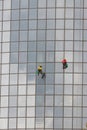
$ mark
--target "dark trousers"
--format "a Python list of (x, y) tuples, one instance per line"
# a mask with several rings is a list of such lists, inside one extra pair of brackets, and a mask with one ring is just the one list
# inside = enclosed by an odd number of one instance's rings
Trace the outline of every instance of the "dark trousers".
[(66, 69), (67, 67), (67, 63), (63, 63), (63, 69)]
[(38, 70), (38, 77), (40, 73), (41, 74), (42, 74), (42, 70)]
[(42, 79), (46, 76), (44, 72), (42, 74)]

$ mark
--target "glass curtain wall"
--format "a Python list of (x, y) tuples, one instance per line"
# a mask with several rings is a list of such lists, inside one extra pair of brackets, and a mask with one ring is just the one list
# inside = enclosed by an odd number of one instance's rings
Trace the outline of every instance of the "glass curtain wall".
[[(5, 130), (67, 130), (81, 130), (86, 129), (87, 117), (87, 0), (0, 0), (0, 129)], [(37, 67), (42, 64), (43, 70), (46, 74), (46, 78), (41, 79), (41, 75), (36, 74)], [(61, 61), (66, 57), (68, 64), (68, 68), (64, 70)]]

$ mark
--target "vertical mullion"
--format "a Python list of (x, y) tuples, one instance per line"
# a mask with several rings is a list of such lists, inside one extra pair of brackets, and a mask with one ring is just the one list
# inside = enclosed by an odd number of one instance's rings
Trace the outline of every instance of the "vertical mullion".
[[(66, 27), (65, 29), (66, 17), (66, 0), (64, 0), (64, 37), (63, 50), (63, 58), (65, 58), (65, 31)], [(65, 83), (64, 85), (65, 79), (65, 70), (63, 68), (63, 114), (62, 125), (62, 129), (64, 129), (64, 89)]]
[(72, 5), (74, 5), (73, 10), (73, 65), (72, 72), (73, 70), (72, 81), (73, 85), (72, 86), (72, 130), (73, 128), (73, 116), (74, 104), (74, 35), (75, 23), (75, 0), (74, 0), (74, 4)]
[[(1, 48), (0, 56), (1, 60), (0, 58), (1, 61), (0, 66), (0, 108), (1, 106), (1, 85), (2, 73), (2, 64), (3, 66), (2, 61), (2, 49), (3, 37), (3, 12), (4, 8), (3, 10), (4, 6), (4, 1), (2, 1), (2, 11), (1, 9), (2, 13), (1, 24), (2, 25), (1, 28), (1, 44), (0, 42), (1, 46), (0, 44)], [(0, 111), (1, 113), (1, 108)]]
[(26, 72), (26, 102), (25, 115), (25, 130), (27, 130), (27, 98), (28, 86), (28, 42), (29, 30), (29, 0), (28, 3), (28, 20), (27, 18), (28, 22), (27, 25), (28, 23), (27, 28), (28, 28), (27, 31), (27, 58), (26, 69), (27, 67)]
[(19, 52), (20, 40), (20, 1), (22, 0), (19, 0), (19, 28), (18, 32), (19, 30), (18, 35), (19, 36), (18, 39), (19, 42), (18, 47), (18, 67), (17, 80), (17, 111), (16, 116), (17, 114), (16, 121), (16, 127), (18, 130), (18, 107), (19, 109), (18, 104), (18, 100), (19, 94), (18, 96), (19, 88)]
[[(9, 80), (8, 93), (8, 127), (7, 127), (9, 130), (9, 124), (10, 120), (9, 122), (10, 118), (9, 116), (10, 104), (10, 63), (9, 64)], [(10, 13), (10, 18), (12, 21), (12, 10)], [(9, 61), (10, 61), (11, 53), (11, 52), (8, 53), (10, 53), (9, 56)], [(11, 42), (10, 43), (10, 46), (9, 51), (12, 51), (11, 50)], [(10, 23), (10, 32), (11, 30), (11, 21)], [(10, 42), (11, 41), (11, 34), (10, 33)], [(12, 8), (12, 1), (11, 3), (11, 10)]]
[(83, 123), (84, 125), (83, 121), (84, 117), (83, 116), (83, 107), (84, 109), (83, 102), (83, 92), (84, 84), (83, 80), (84, 76), (83, 73), (84, 75), (84, 60), (83, 62), (84, 54), (84, 0), (83, 1), (83, 6), (82, 11), (83, 9), (83, 13), (82, 22), (83, 20), (82, 25), (82, 109), (81, 113), (82, 111), (81, 115), (82, 119), (81, 120), (81, 128), (83, 128)]
[[(47, 18), (48, 20), (47, 13), (47, 0), (46, 1), (46, 15), (45, 28), (45, 42), (42, 44), (45, 44), (45, 74), (46, 72), (46, 47), (47, 43), (46, 45), (47, 41)], [(46, 120), (45, 115), (46, 103), (46, 79), (44, 79), (44, 128), (44, 130), (46, 125), (45, 124), (46, 121), (45, 120)]]
[[(37, 19), (36, 30), (36, 71), (37, 69), (37, 64), (38, 66), (37, 59), (37, 51), (38, 39), (38, 0), (37, 3), (37, 17), (36, 21)], [(34, 128), (36, 130), (36, 108), (37, 108), (36, 104), (37, 96), (36, 92), (37, 88), (37, 73), (36, 76), (36, 80), (35, 78), (36, 82), (35, 93), (35, 115)]]
[(53, 91), (53, 129), (55, 129), (55, 124), (54, 126), (55, 122), (54, 124), (55, 118), (55, 75), (56, 71), (55, 69), (56, 57), (55, 59), (56, 51), (56, 8), (57, 0), (55, 0), (55, 33), (54, 37), (55, 35), (54, 40), (54, 84), (53, 88), (54, 86)]

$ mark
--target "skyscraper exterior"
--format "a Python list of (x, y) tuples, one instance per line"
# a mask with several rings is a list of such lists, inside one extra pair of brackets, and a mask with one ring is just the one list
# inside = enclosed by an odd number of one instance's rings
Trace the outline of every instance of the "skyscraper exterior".
[[(0, 0), (0, 130), (82, 130), (86, 130), (87, 122), (87, 0)], [(42, 77), (36, 73), (38, 65), (42, 66), (43, 70), (46, 74), (46, 77), (42, 79)], [(68, 64), (68, 68), (63, 69), (62, 60), (65, 58)]]

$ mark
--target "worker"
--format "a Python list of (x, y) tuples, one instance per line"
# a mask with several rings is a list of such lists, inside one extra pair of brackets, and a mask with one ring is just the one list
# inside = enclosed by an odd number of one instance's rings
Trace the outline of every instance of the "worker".
[(39, 73), (40, 74), (43, 76), (41, 78), (43, 79), (46, 75), (45, 76), (45, 72), (42, 71), (42, 66), (40, 66), (42, 65), (38, 66), (37, 72), (39, 77)]
[(40, 66), (42, 65), (38, 66), (38, 77), (40, 73), (41, 75), (42, 73), (42, 66)]
[(67, 60), (65, 59), (62, 60), (63, 68), (64, 69), (66, 69), (68, 67)]

